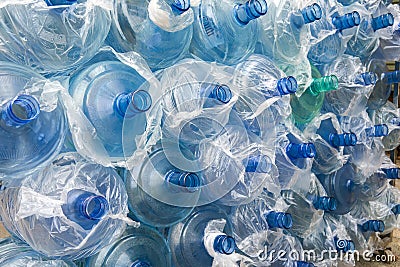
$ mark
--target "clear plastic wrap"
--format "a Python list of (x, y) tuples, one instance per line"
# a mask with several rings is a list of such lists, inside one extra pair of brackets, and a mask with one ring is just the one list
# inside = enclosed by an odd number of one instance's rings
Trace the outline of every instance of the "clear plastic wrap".
[(99, 1), (89, 0), (69, 5), (47, 5), (46, 1), (38, 0), (28, 1), (2, 1), (0, 8), (0, 22), (2, 30), (0, 32), (0, 51), (2, 56), (13, 62), (28, 66), (43, 74), (50, 75), (68, 74), (73, 69), (87, 61), (94, 56), (102, 45), (109, 31), (111, 20), (109, 12), (109, 1)]
[(10, 185), (1, 192), (1, 215), (4, 226), (14, 235), (29, 244), (35, 250), (51, 258), (64, 259), (77, 259), (93, 255), (120, 235), (125, 228), (126, 221), (130, 222), (126, 216), (128, 212), (127, 203), (127, 196), (121, 179), (115, 171), (97, 164), (89, 163), (75, 153), (61, 155), (43, 170), (28, 177), (18, 186)]

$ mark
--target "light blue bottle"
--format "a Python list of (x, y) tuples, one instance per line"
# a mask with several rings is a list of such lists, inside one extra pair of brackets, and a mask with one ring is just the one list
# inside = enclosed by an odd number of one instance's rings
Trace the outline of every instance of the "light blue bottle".
[[(309, 48), (309, 39), (310, 29), (308, 24), (310, 24), (318, 20), (324, 15), (321, 7), (318, 3), (313, 3), (303, 8), (299, 9), (299, 4), (292, 1), (284, 0), (286, 1), (280, 1), (276, 9), (274, 19), (267, 16), (261, 17), (260, 21), (264, 30), (261, 33), (262, 49), (265, 54), (283, 68), (285, 64), (293, 64), (293, 63), (303, 59), (307, 53)], [(279, 36), (274, 36), (276, 32), (280, 33)]]
[[(174, 266), (179, 267), (187, 267), (191, 266), (196, 267), (212, 266), (213, 258), (210, 252), (216, 256), (220, 254), (228, 255), (233, 253), (236, 249), (236, 244), (234, 239), (232, 236), (232, 226), (227, 214), (221, 209), (216, 206), (209, 205), (197, 209), (184, 221), (177, 224), (171, 227), (168, 234), (168, 243), (170, 247)], [(209, 223), (214, 220), (222, 220), (226, 223), (223, 232), (209, 236), (208, 235), (205, 230)], [(212, 239), (211, 245), (207, 240)]]
[(4, 6), (0, 10), (0, 24), (2, 29), (0, 36), (3, 57), (13, 62), (29, 66), (39, 73), (51, 75), (56, 74), (68, 74), (71, 70), (75, 69), (93, 57), (102, 45), (108, 33), (111, 22), (109, 11), (98, 5), (84, 1), (73, 0), (69, 1), (51, 0), (33, 0), (28, 3), (15, 3)]
[[(254, 54), (247, 59), (236, 66), (233, 79), (233, 84), (239, 87), (241, 97), (238, 101), (243, 100), (249, 107), (251, 112), (256, 112), (259, 106), (263, 104), (266, 101), (276, 100), (267, 109), (271, 116), (270, 121), (264, 121), (264, 118), (259, 117), (260, 124), (265, 124), (268, 128), (271, 124), (275, 125), (279, 125), (290, 116), (291, 111), (289, 103), (291, 95), (297, 92), (298, 86), (297, 81), (294, 77), (285, 75), (275, 64), (275, 63), (264, 55)], [(266, 131), (270, 131), (261, 128), (260, 136), (264, 139), (266, 139)]]
[(51, 111), (40, 103), (40, 93), (29, 93), (28, 91), (39, 85), (34, 85), (35, 82), (44, 82), (44, 78), (29, 69), (9, 63), (1, 62), (0, 73), (2, 80), (1, 98), (0, 135), (0, 149), (2, 152), (0, 156), (0, 176), (2, 180), (9, 180), (13, 178), (24, 177), (52, 160), (60, 151), (64, 141), (66, 130), (66, 119), (60, 102), (57, 102), (57, 107)]
[[(114, 18), (106, 43), (113, 47), (118, 52), (122, 52), (135, 51), (144, 57), (150, 67), (155, 70), (165, 68), (173, 65), (187, 54), (192, 36), (192, 25), (193, 17), (189, 0), (166, 0), (156, 1), (156, 6), (152, 4), (155, 14), (150, 14), (149, 0), (120, 0), (114, 2)], [(168, 18), (161, 17), (167, 14)]]
[(232, 213), (233, 235), (235, 239), (239, 243), (251, 236), (268, 230), (291, 229), (293, 222), (291, 214), (283, 211), (277, 211), (285, 208), (276, 204), (280, 197), (276, 196), (270, 195), (264, 191), (262, 194), (253, 201), (245, 205), (238, 206)]
[[(388, 80), (384, 79), (383, 73), (389, 72), (386, 65), (386, 61), (378, 59), (374, 59), (368, 62), (367, 67), (369, 71), (377, 74), (380, 78), (375, 85), (373, 90), (369, 97), (367, 104), (367, 108), (370, 110), (376, 110), (382, 107), (387, 101), (391, 93), (391, 84)], [(396, 75), (392, 74), (388, 76), (392, 77)]]
[(0, 212), (3, 224), (12, 235), (30, 245), (33, 249), (50, 258), (74, 260), (90, 256), (96, 253), (121, 234), (125, 228), (124, 218), (128, 212), (126, 192), (122, 180), (114, 170), (100, 165), (87, 162), (76, 153), (62, 154), (43, 170), (27, 177), (20, 186), (11, 185), (5, 188), (0, 195)]
[(361, 201), (373, 201), (378, 199), (381, 195), (385, 193), (389, 183), (389, 179), (397, 179), (397, 175), (396, 178), (392, 178), (395, 174), (399, 174), (398, 173), (398, 170), (392, 172), (391, 169), (383, 169), (375, 171), (370, 177), (368, 177), (365, 181), (360, 188), (360, 195), (359, 197)]
[(321, 70), (322, 65), (328, 65), (345, 52), (343, 50), (344, 43), (343, 36), (348, 34), (348, 30), (360, 24), (361, 18), (360, 14), (356, 11), (340, 15), (338, 11), (330, 16), (326, 16), (330, 8), (327, 4), (321, 6), (324, 12), (321, 19), (310, 24), (311, 33), (312, 37), (318, 40), (319, 35), (324, 31), (330, 32), (327, 36), (323, 36), (322, 40), (319, 40), (316, 44), (312, 45), (308, 53), (308, 58), (313, 65), (317, 66)]
[(291, 133), (290, 133), (285, 136), (279, 137), (276, 152), (275, 164), (278, 169), (279, 175), (279, 182), (282, 189), (290, 188), (294, 184), (295, 184), (299, 176), (308, 169), (311, 169), (312, 161), (316, 154), (316, 150), (314, 144), (309, 142), (304, 144), (301, 139), (301, 138)]
[(380, 35), (379, 30), (393, 25), (394, 21), (394, 17), (391, 13), (387, 13), (376, 17), (372, 17), (368, 19), (362, 19), (358, 28), (357, 34), (353, 35), (351, 39), (347, 42), (347, 46), (346, 53), (355, 56), (359, 57), (362, 59), (366, 59), (378, 48)]
[(244, 3), (237, 4), (233, 1), (204, 0), (195, 11), (195, 17), (193, 39), (190, 48), (190, 52), (195, 56), (207, 61), (215, 61), (227, 65), (233, 65), (242, 61), (254, 52), (260, 29), (257, 19), (267, 13), (268, 8), (266, 0), (248, 0)]
[(191, 213), (193, 209), (198, 203), (200, 195), (202, 182), (202, 174), (180, 169), (174, 166), (176, 158), (181, 152), (186, 159), (194, 160), (194, 156), (188, 148), (181, 147), (181, 149), (171, 146), (163, 144), (163, 146), (159, 145), (153, 148), (136, 169), (130, 171), (126, 171), (124, 177), (129, 199), (129, 207), (134, 216), (142, 222), (155, 227), (165, 227), (173, 225), (185, 219)]
[[(205, 140), (210, 140), (216, 137), (223, 131), (225, 126), (229, 119), (229, 114), (232, 107), (230, 103), (234, 95), (229, 85), (216, 82), (203, 82), (194, 80), (187, 83), (179, 85), (168, 91), (162, 99), (161, 106), (163, 110), (162, 126), (163, 132), (167, 137), (177, 139), (181, 142), (187, 144), (198, 144)], [(196, 114), (201, 111), (200, 115), (189, 116), (190, 113)]]
[(351, 164), (347, 163), (343, 167), (336, 171), (332, 173), (324, 175), (323, 174), (317, 175), (317, 176), (321, 183), (324, 187), (328, 195), (336, 199), (337, 205), (336, 210), (330, 212), (332, 213), (341, 215), (350, 212), (354, 208), (359, 192), (359, 185), (357, 179), (357, 174), (355, 169)]
[[(142, 134), (145, 130), (147, 124), (146, 113), (150, 108), (152, 104), (152, 99), (148, 91), (149, 83), (134, 69), (124, 64), (117, 61), (101, 61), (90, 65), (89, 65), (75, 73), (70, 80), (69, 91), (76, 103), (82, 110), (94, 127), (98, 136), (102, 142), (112, 160), (116, 161), (124, 158), (124, 155), (132, 155), (136, 149), (135, 137)], [(123, 144), (123, 134), (129, 136), (133, 142)], [(124, 119), (131, 126), (123, 128)]]
[(86, 259), (86, 267), (95, 267), (99, 266), (108, 267), (121, 267), (125, 266), (136, 267), (149, 267), (153, 266), (166, 267), (171, 267), (171, 253), (165, 239), (155, 230), (146, 226), (142, 225), (138, 228), (130, 227), (126, 229), (123, 236), (118, 240), (102, 250), (96, 255)]
[(21, 267), (32, 266), (55, 267), (75, 267), (76, 265), (72, 262), (68, 261), (56, 260), (51, 260), (46, 258), (42, 255), (32, 250), (32, 248), (25, 244), (19, 243), (14, 243), (10, 237), (5, 239), (0, 239), (0, 266), (6, 266)]
[(293, 221), (293, 225), (288, 231), (299, 237), (303, 237), (309, 234), (313, 229), (313, 224), (318, 220), (322, 218), (325, 212), (330, 212), (336, 210), (336, 200), (331, 197), (308, 194), (304, 196), (297, 192), (293, 190), (281, 190), (281, 196), (290, 207), (285, 211), (291, 214)]
[(322, 108), (322, 113), (331, 112), (341, 116), (356, 116), (360, 113), (365, 110), (369, 96), (378, 80), (378, 75), (373, 72), (367, 72), (366, 69), (359, 58), (348, 55), (342, 55), (326, 68), (326, 72), (338, 77), (339, 83), (339, 88), (338, 90), (326, 92)]

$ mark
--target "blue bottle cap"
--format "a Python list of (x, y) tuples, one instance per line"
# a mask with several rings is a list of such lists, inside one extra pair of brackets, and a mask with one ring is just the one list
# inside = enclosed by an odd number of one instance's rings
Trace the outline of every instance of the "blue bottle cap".
[(316, 3), (313, 4), (302, 9), (301, 11), (305, 24), (311, 23), (317, 20), (321, 19), (322, 15), (322, 8)]
[(277, 82), (277, 88), (280, 95), (284, 95), (296, 93), (296, 92), (298, 88), (297, 80), (293, 77), (292, 76), (288, 76), (280, 79)]
[(394, 23), (394, 18), (392, 14), (390, 13), (386, 13), (388, 14), (384, 14), (375, 18), (372, 18), (371, 25), (374, 31), (388, 27), (393, 25)]
[(86, 198), (82, 199), (80, 203), (79, 204), (81, 214), (87, 218), (91, 220), (99, 220), (103, 217), (108, 213), (108, 201), (102, 196), (93, 195)]
[(24, 125), (36, 119), (40, 113), (40, 106), (38, 101), (35, 97), (28, 95), (19, 95), (17, 98), (7, 103), (5, 108), (2, 113), (2, 118), (8, 126), (12, 126), (19, 127)]
[(316, 149), (313, 143), (306, 143), (298, 144), (290, 143), (286, 148), (286, 152), (288, 156), (290, 159), (305, 158), (314, 158), (316, 154)]
[(247, 25), (250, 21), (258, 18), (263, 15), (267, 14), (268, 8), (267, 1), (265, 0), (249, 0), (244, 4), (237, 4), (233, 10), (234, 14), (234, 18), (235, 18), (239, 25), (243, 26)]
[(137, 90), (130, 93), (122, 93), (117, 96), (114, 101), (114, 109), (120, 116), (125, 117), (125, 116), (132, 117), (139, 113), (145, 112), (149, 110), (152, 104), (152, 99), (149, 93), (143, 90)]
[(385, 228), (384, 222), (380, 220), (370, 220), (366, 222), (361, 226), (361, 230), (364, 232), (369, 232), (367, 231), (376, 232), (383, 232)]
[(52, 6), (65, 5), (71, 5), (77, 2), (77, 0), (44, 0), (48, 6)]
[(167, 0), (167, 1), (170, 5), (173, 10), (174, 11), (178, 14), (181, 14), (189, 10), (191, 6), (190, 4), (190, 0)]
[(374, 72), (366, 72), (357, 76), (355, 83), (366, 86), (371, 85), (375, 85), (379, 79), (378, 75)]
[(395, 205), (392, 209), (392, 212), (396, 215), (400, 214), (400, 204)]
[(200, 96), (209, 98), (217, 100), (222, 103), (224, 104), (229, 103), (232, 98), (232, 92), (228, 85), (222, 84), (223, 85), (216, 83), (202, 83), (201, 85), (200, 92)]
[(165, 177), (165, 181), (172, 184), (182, 187), (182, 189), (187, 191), (189, 192), (193, 192), (198, 191), (201, 185), (201, 181), (200, 179), (195, 173), (185, 172), (178, 170), (171, 170), (166, 173)]
[(214, 251), (215, 251), (222, 254), (229, 255), (233, 253), (235, 251), (236, 245), (234, 238), (230, 236), (224, 235), (219, 235), (214, 239), (214, 243), (213, 245)]
[(382, 73), (381, 79), (387, 84), (391, 84), (400, 83), (400, 71), (395, 71), (391, 72), (386, 72)]
[(357, 143), (357, 136), (353, 133), (348, 133), (338, 134), (334, 133), (336, 134), (330, 134), (329, 139), (329, 143), (334, 147), (338, 148), (344, 146), (355, 146)]
[(245, 165), (247, 163), (245, 171), (248, 172), (268, 173), (271, 169), (272, 165), (271, 159), (268, 156), (264, 155), (257, 155), (255, 156), (251, 156), (249, 157), (245, 160), (244, 161)]
[(288, 213), (271, 211), (264, 215), (270, 228), (276, 228), (289, 229), (291, 228), (293, 223), (291, 214)]
[(386, 174), (386, 178), (389, 179), (396, 179), (400, 178), (399, 175), (399, 171), (400, 169), (398, 168), (382, 168), (381, 170)]
[(134, 261), (130, 267), (152, 267), (148, 262), (139, 260), (136, 260), (135, 263)]
[(337, 207), (337, 203), (335, 199), (331, 197), (318, 197), (314, 200), (313, 204), (315, 208), (319, 210), (330, 211), (335, 211)]
[(339, 30), (342, 30), (351, 28), (359, 25), (361, 21), (361, 17), (359, 13), (357, 11), (353, 11), (355, 12), (348, 13), (342, 16), (337, 16), (332, 18), (332, 22), (335, 27)]

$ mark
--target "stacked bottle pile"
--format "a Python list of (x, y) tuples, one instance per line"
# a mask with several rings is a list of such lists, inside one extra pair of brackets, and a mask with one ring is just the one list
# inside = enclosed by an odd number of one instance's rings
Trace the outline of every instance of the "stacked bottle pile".
[(400, 177), (400, 169), (384, 154), (400, 145), (400, 110), (388, 101), (393, 85), (400, 83), (400, 71), (388, 72), (385, 61), (400, 60), (400, 8), (389, 1), (363, 0), (240, 0), (106, 0), (10, 0), (0, 3), (0, 107), (0, 218), (13, 238), (0, 241), (1, 266), (176, 266), (337, 266), (340, 261), (354, 265), (354, 257), (331, 257), (326, 251), (342, 253), (377, 249), (369, 242), (369, 237), (400, 227), (400, 191), (389, 182)]

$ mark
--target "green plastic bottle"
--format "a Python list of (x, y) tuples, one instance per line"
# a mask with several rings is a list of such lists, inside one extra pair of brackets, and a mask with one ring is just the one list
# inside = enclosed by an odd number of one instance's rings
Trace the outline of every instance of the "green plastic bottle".
[(338, 78), (334, 75), (324, 76), (322, 77), (318, 70), (313, 66), (311, 64), (313, 82), (311, 84), (300, 97), (293, 95), (292, 94), (290, 104), (292, 108), (292, 115), (296, 125), (301, 128), (311, 121), (320, 114), (320, 110), (322, 106), (325, 96), (325, 92), (338, 89)]

